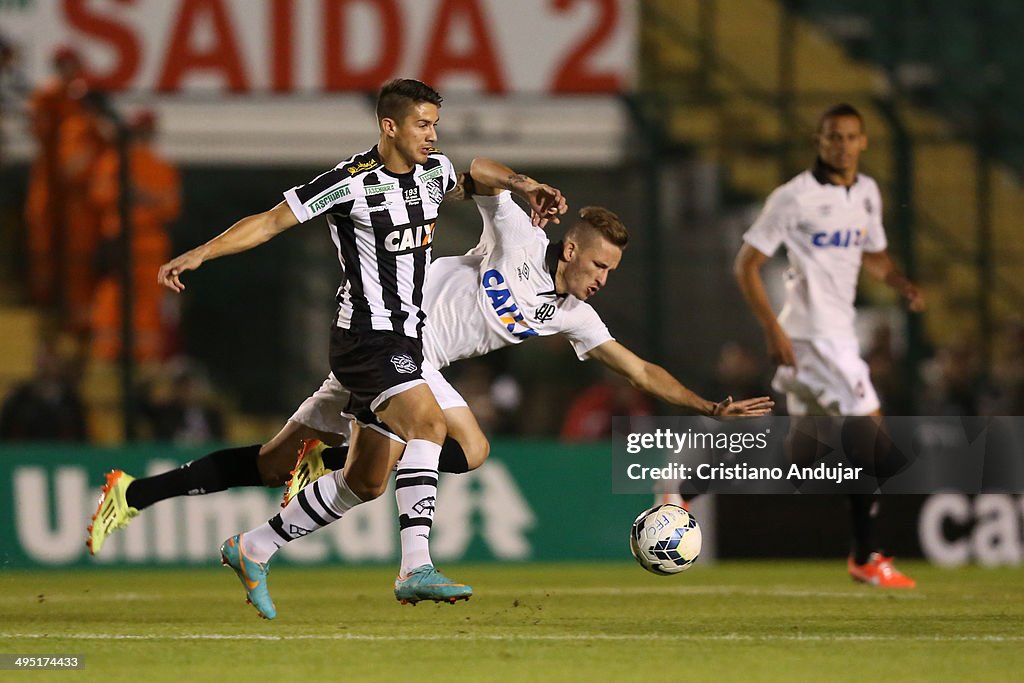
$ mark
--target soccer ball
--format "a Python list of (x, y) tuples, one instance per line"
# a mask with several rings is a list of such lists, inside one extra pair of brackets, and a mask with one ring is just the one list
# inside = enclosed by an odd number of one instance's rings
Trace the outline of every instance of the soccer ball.
[(701, 550), (702, 540), (701, 530), (695, 518), (687, 511), (681, 507), (673, 504), (660, 504), (641, 513), (633, 522), (630, 538), (630, 548), (634, 557), (643, 568), (658, 575), (669, 575), (681, 572), (689, 568), (697, 558)]

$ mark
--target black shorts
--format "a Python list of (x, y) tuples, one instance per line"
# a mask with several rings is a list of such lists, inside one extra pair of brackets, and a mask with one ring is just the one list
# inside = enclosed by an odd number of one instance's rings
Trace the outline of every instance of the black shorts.
[(335, 326), (331, 334), (329, 358), (332, 372), (341, 384), (351, 392), (345, 413), (362, 423), (381, 425), (374, 414), (374, 409), (385, 400), (422, 382), (422, 341), (393, 332), (382, 331), (356, 332)]

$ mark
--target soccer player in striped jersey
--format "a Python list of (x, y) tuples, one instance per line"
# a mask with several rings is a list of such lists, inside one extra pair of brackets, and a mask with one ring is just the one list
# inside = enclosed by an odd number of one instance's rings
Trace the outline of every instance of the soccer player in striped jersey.
[[(425, 515), (422, 501), (429, 498), (432, 515), (439, 455), (447, 431), (442, 411), (423, 378), (422, 330), (426, 319), (422, 304), (438, 210), (445, 195), (455, 190), (460, 179), (449, 159), (434, 148), (441, 96), (426, 84), (410, 79), (397, 79), (382, 86), (377, 102), (379, 140), (376, 146), (343, 162), (307, 184), (285, 191), (285, 200), (270, 210), (241, 220), (219, 236), (161, 266), (157, 280), (177, 292), (184, 289), (179, 276), (209, 260), (253, 248), (300, 223), (325, 214), (343, 271), (330, 347), (331, 371), (350, 390), (345, 413), (356, 421), (352, 442), (396, 439), (403, 453), (399, 476), (411, 475), (421, 499), (399, 495), (400, 514), (419, 521)], [(327, 519), (341, 516), (353, 506), (381, 494), (393, 464), (374, 456), (375, 450), (354, 448), (344, 474), (323, 482), (318, 493)], [(244, 536), (235, 536), (222, 545), (222, 559), (246, 582), (262, 582), (262, 566)], [(408, 581), (426, 586), (417, 598), (466, 598), (472, 589), (449, 580), (426, 562)], [(536, 183), (525, 196), (541, 221), (565, 211), (564, 200), (556, 189)], [(403, 539), (410, 554), (428, 558), (429, 525), (421, 524), (416, 534)]]
[[(736, 258), (735, 272), (740, 288), (763, 329), (770, 357), (778, 366), (772, 387), (786, 394), (789, 413), (794, 416), (873, 416), (868, 442), (881, 426), (881, 408), (866, 364), (860, 357), (854, 326), (856, 285), (861, 269), (898, 291), (912, 312), (923, 311), (925, 304), (922, 292), (895, 267), (888, 254), (879, 189), (872, 178), (858, 171), (860, 155), (868, 145), (862, 115), (849, 104), (840, 104), (827, 109), (820, 118), (817, 134), (818, 156), (815, 165), (773, 191), (760, 215), (744, 236), (744, 243)], [(914, 582), (894, 568), (891, 561), (878, 551), (872, 538), (878, 503), (874, 496), (851, 494), (852, 550), (847, 569), (854, 580), (885, 587), (914, 587)], [(786, 274), (786, 304), (777, 319), (770, 306), (761, 274), (761, 266), (784, 243), (790, 266)], [(795, 421), (793, 444), (813, 442), (814, 420)], [(793, 453), (813, 458), (815, 454)]]
[[(423, 297), (428, 316), (424, 337), (424, 376), (443, 409), (449, 432), (440, 459), (442, 471), (461, 473), (480, 466), (489, 454), (489, 443), (465, 402), (434, 368), (539, 336), (563, 334), (582, 359), (595, 359), (661, 399), (697, 414), (765, 415), (774, 404), (767, 397), (714, 403), (691, 392), (662, 368), (640, 358), (612, 338), (598, 314), (585, 300), (602, 288), (621, 257), (629, 235), (613, 212), (598, 208), (586, 208), (561, 242), (551, 243), (509, 195), (479, 179), (500, 176), (497, 168), (487, 173), (488, 160), (474, 160), (466, 186), (476, 179), (476, 200), (485, 227), (479, 244), (465, 256), (438, 258)], [(325, 466), (338, 470), (345, 464), (345, 449), (323, 449), (324, 444), (343, 443), (350, 424), (342, 415), (349, 393), (332, 374), (315, 393), (303, 403), (278, 434), (268, 444), (216, 452), (168, 473), (113, 486), (99, 508), (129, 510), (118, 515), (125, 523), (140, 509), (163, 499), (196, 491), (212, 492), (235, 486), (260, 485), (278, 486), (288, 478), (299, 445), (309, 439), (302, 451), (288, 493), (293, 494), (325, 472)], [(319, 525), (306, 508), (325, 521), (333, 520), (321, 507), (315, 485), (299, 495), (273, 520), (245, 534), (263, 546), (259, 557), (268, 559), (277, 548)], [(493, 186), (514, 188), (526, 194), (536, 181), (514, 175)], [(234, 474), (234, 462), (248, 460), (253, 474), (246, 480)], [(400, 444), (376, 442), (391, 452), (378, 457), (392, 463), (400, 453)], [(397, 583), (396, 598), (410, 603), (419, 599)], [(402, 576), (415, 565), (403, 546)], [(357, 440), (353, 448), (367, 448), (367, 442)]]

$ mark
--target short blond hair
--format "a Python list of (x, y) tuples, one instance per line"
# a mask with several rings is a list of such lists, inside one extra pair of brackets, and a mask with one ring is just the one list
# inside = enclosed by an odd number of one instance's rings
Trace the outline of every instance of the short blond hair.
[(614, 212), (602, 207), (587, 206), (578, 211), (578, 221), (567, 231), (566, 239), (577, 239), (585, 232), (599, 235), (612, 244), (622, 249), (627, 246), (629, 239), (629, 233), (622, 221)]

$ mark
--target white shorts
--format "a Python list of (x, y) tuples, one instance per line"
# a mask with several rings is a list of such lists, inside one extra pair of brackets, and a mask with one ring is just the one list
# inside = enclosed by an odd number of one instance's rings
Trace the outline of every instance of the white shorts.
[[(350, 418), (342, 413), (348, 405), (349, 392), (331, 373), (314, 393), (302, 403), (289, 420), (318, 431), (334, 434), (349, 438), (350, 434)], [(422, 367), (422, 376), (433, 393), (442, 410), (459, 407), (468, 407), (466, 401), (443, 376), (439, 371), (425, 360)], [(390, 437), (395, 438), (393, 434), (382, 432)], [(362, 425), (372, 427), (376, 425)]]
[(816, 415), (868, 415), (880, 409), (880, 402), (870, 379), (869, 368), (859, 355), (859, 347), (856, 338), (824, 338), (820, 339), (792, 339), (797, 367), (779, 366), (772, 383), (773, 389), (786, 394), (788, 413), (795, 416)]

